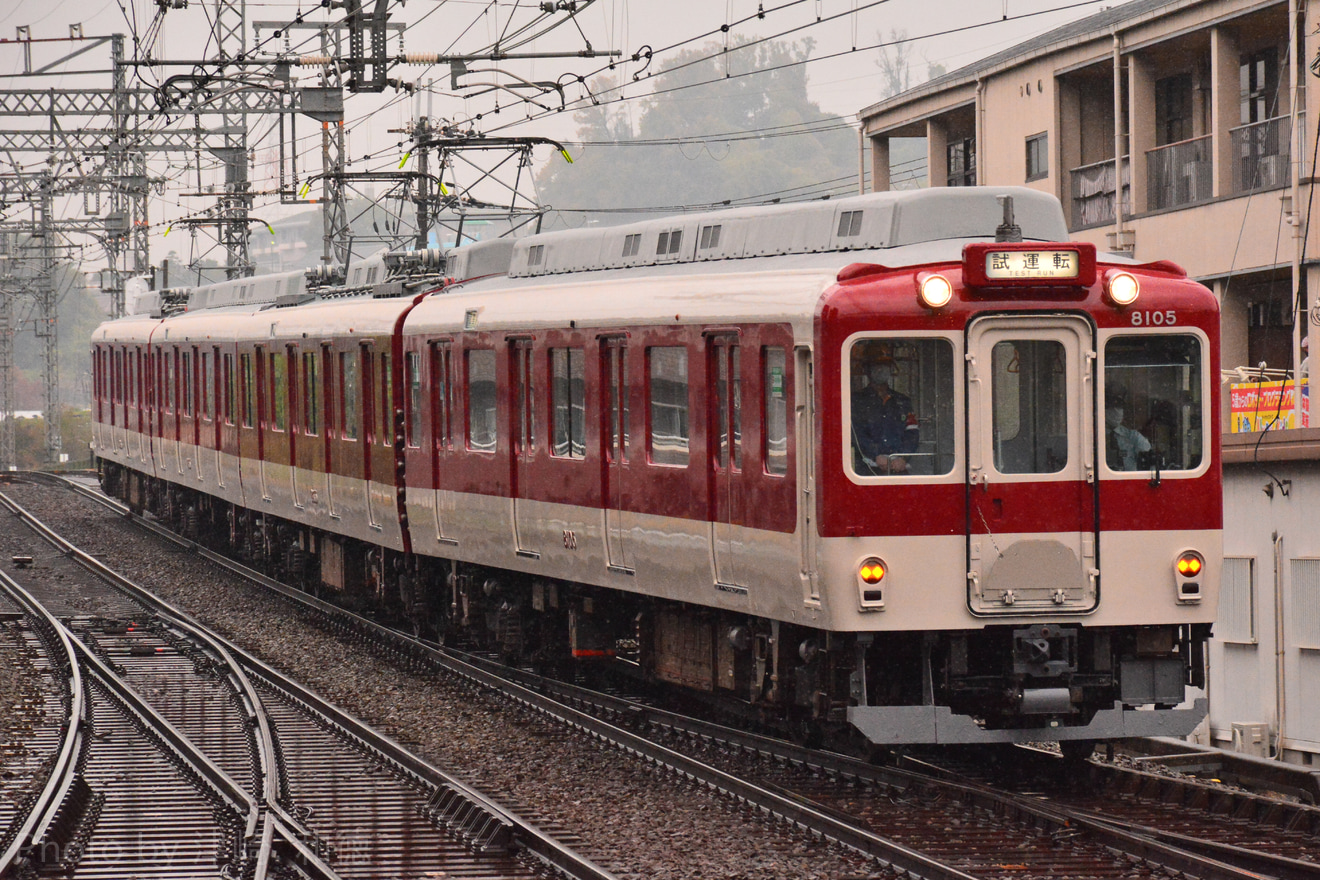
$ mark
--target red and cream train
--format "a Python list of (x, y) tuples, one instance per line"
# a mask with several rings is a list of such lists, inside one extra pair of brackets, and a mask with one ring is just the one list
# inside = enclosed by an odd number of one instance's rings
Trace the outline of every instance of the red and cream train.
[[(298, 584), (388, 602), (422, 628), (529, 661), (629, 662), (648, 677), (700, 691), (769, 720), (860, 733), (875, 744), (1076, 740), (1189, 732), (1205, 707), (1180, 708), (1187, 686), (1203, 685), (1204, 649), (1215, 616), (1222, 522), (1217, 391), (1219, 318), (1215, 297), (1173, 265), (1097, 257), (1093, 245), (1070, 242), (1058, 201), (1029, 189), (973, 188), (878, 194), (796, 206), (732, 210), (478, 244), (449, 252), (440, 271), (432, 253), (402, 255), (352, 269), (354, 285), (308, 289), (301, 276), (240, 281), (191, 292), (189, 309), (110, 321), (95, 331), (95, 455), (107, 490), (205, 540), (225, 540), (254, 563)], [(864, 449), (871, 393), (906, 411), (901, 449)]]

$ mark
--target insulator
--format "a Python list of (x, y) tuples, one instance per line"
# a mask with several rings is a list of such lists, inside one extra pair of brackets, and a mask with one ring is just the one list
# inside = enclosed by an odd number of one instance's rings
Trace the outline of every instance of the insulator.
[(298, 57), (297, 62), (300, 66), (329, 66), (333, 60), (331, 56), (325, 55), (306, 55)]
[(439, 63), (439, 53), (405, 53), (404, 58), (405, 63), (414, 64), (423, 64), (430, 65)]

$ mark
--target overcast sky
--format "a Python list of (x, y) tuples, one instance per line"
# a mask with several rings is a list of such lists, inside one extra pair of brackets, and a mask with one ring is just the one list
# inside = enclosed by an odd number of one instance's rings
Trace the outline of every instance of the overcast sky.
[[(597, 0), (589, 4), (579, 0), (576, 25), (564, 11), (549, 18), (560, 26), (516, 48), (523, 52), (579, 52), (586, 47), (623, 53), (614, 75), (627, 81), (640, 74), (622, 93), (635, 99), (661, 83), (647, 76), (675, 52), (709, 42), (737, 36), (815, 41), (814, 61), (807, 66), (810, 94), (825, 110), (855, 121), (855, 112), (880, 98), (879, 45), (896, 32), (909, 36), (914, 84), (924, 78), (928, 63), (951, 70), (1069, 21), (1117, 4), (1071, 0), (755, 0)], [(429, 99), (394, 94), (350, 96), (347, 101), (348, 155), (354, 171), (398, 167), (401, 136), (388, 130), (402, 128), (417, 111), (476, 126), (480, 130), (571, 139), (575, 130), (570, 112), (547, 114), (505, 89), (473, 97), (450, 93), (449, 68), (406, 65), (394, 68), (389, 75), (434, 87)], [(188, 8), (160, 12), (156, 0), (8, 0), (0, 14), (0, 39), (14, 41), (17, 27), (29, 26), (34, 40), (65, 38), (77, 23), (85, 36), (125, 33), (156, 58), (182, 60), (215, 57), (208, 38), (216, 0), (188, 0)], [(406, 25), (402, 48), (405, 52), (478, 53), (500, 38), (506, 47), (519, 42), (509, 38), (535, 19), (539, 2), (498, 0), (391, 0), (391, 22)], [(582, 88), (563, 77), (599, 72), (607, 60), (575, 58), (476, 64), (467, 81), (514, 86), (514, 76), (533, 81), (561, 80), (570, 102), (583, 96)], [(25, 46), (0, 42), (0, 89), (107, 87), (108, 75), (25, 77)], [(342, 18), (342, 9), (324, 10), (316, 0), (248, 1), (247, 21), (289, 22), (300, 13), (316, 22)], [(153, 220), (194, 210), (198, 202), (170, 193), (196, 187), (197, 170), (179, 158), (162, 173), (171, 179), (167, 193), (153, 209)], [(249, 127), (259, 166), (272, 167), (274, 122), (252, 119)], [(31, 45), (32, 67), (36, 69), (78, 46), (66, 41)], [(105, 70), (109, 52), (100, 47), (70, 63), (69, 68)], [(154, 85), (188, 67), (141, 68), (141, 84)], [(320, 153), (314, 125), (303, 119), (298, 130), (310, 155)], [(316, 53), (309, 31), (293, 31), (295, 53)], [(284, 48), (269, 27), (260, 33), (260, 48), (268, 52)], [(648, 69), (630, 58), (647, 46), (656, 53)], [(26, 154), (0, 160), (31, 168), (38, 157)], [(315, 69), (295, 68), (305, 85), (315, 84)], [(400, 51), (399, 36), (390, 36), (390, 54)], [(540, 97), (541, 105), (558, 107), (558, 98)], [(288, 212), (268, 206), (271, 217)], [(249, 32), (249, 50), (259, 43)]]

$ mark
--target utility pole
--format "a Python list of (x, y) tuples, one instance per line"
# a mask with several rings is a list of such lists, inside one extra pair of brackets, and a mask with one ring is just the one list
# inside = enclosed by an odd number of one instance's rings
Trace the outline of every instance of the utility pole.
[(14, 321), (14, 304), (19, 292), (16, 283), (13, 233), (0, 231), (0, 470), (9, 471), (17, 468), (14, 428), (15, 411), (13, 363)]
[(51, 466), (59, 464), (62, 451), (62, 413), (59, 377), (57, 308), (58, 298), (55, 282), (55, 273), (58, 262), (53, 200), (54, 178), (45, 173), (40, 180), (38, 198), (34, 203), (34, 243), (37, 271), (35, 280), (36, 314), (36, 335), (43, 343), (43, 375), (46, 465)]

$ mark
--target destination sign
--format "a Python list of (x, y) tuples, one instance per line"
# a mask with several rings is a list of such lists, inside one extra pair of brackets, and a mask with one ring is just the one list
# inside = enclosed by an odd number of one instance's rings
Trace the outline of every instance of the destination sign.
[(1078, 279), (1080, 272), (1079, 251), (1072, 249), (1046, 249), (1016, 250), (990, 250), (985, 253), (985, 279), (990, 280), (1040, 279)]

